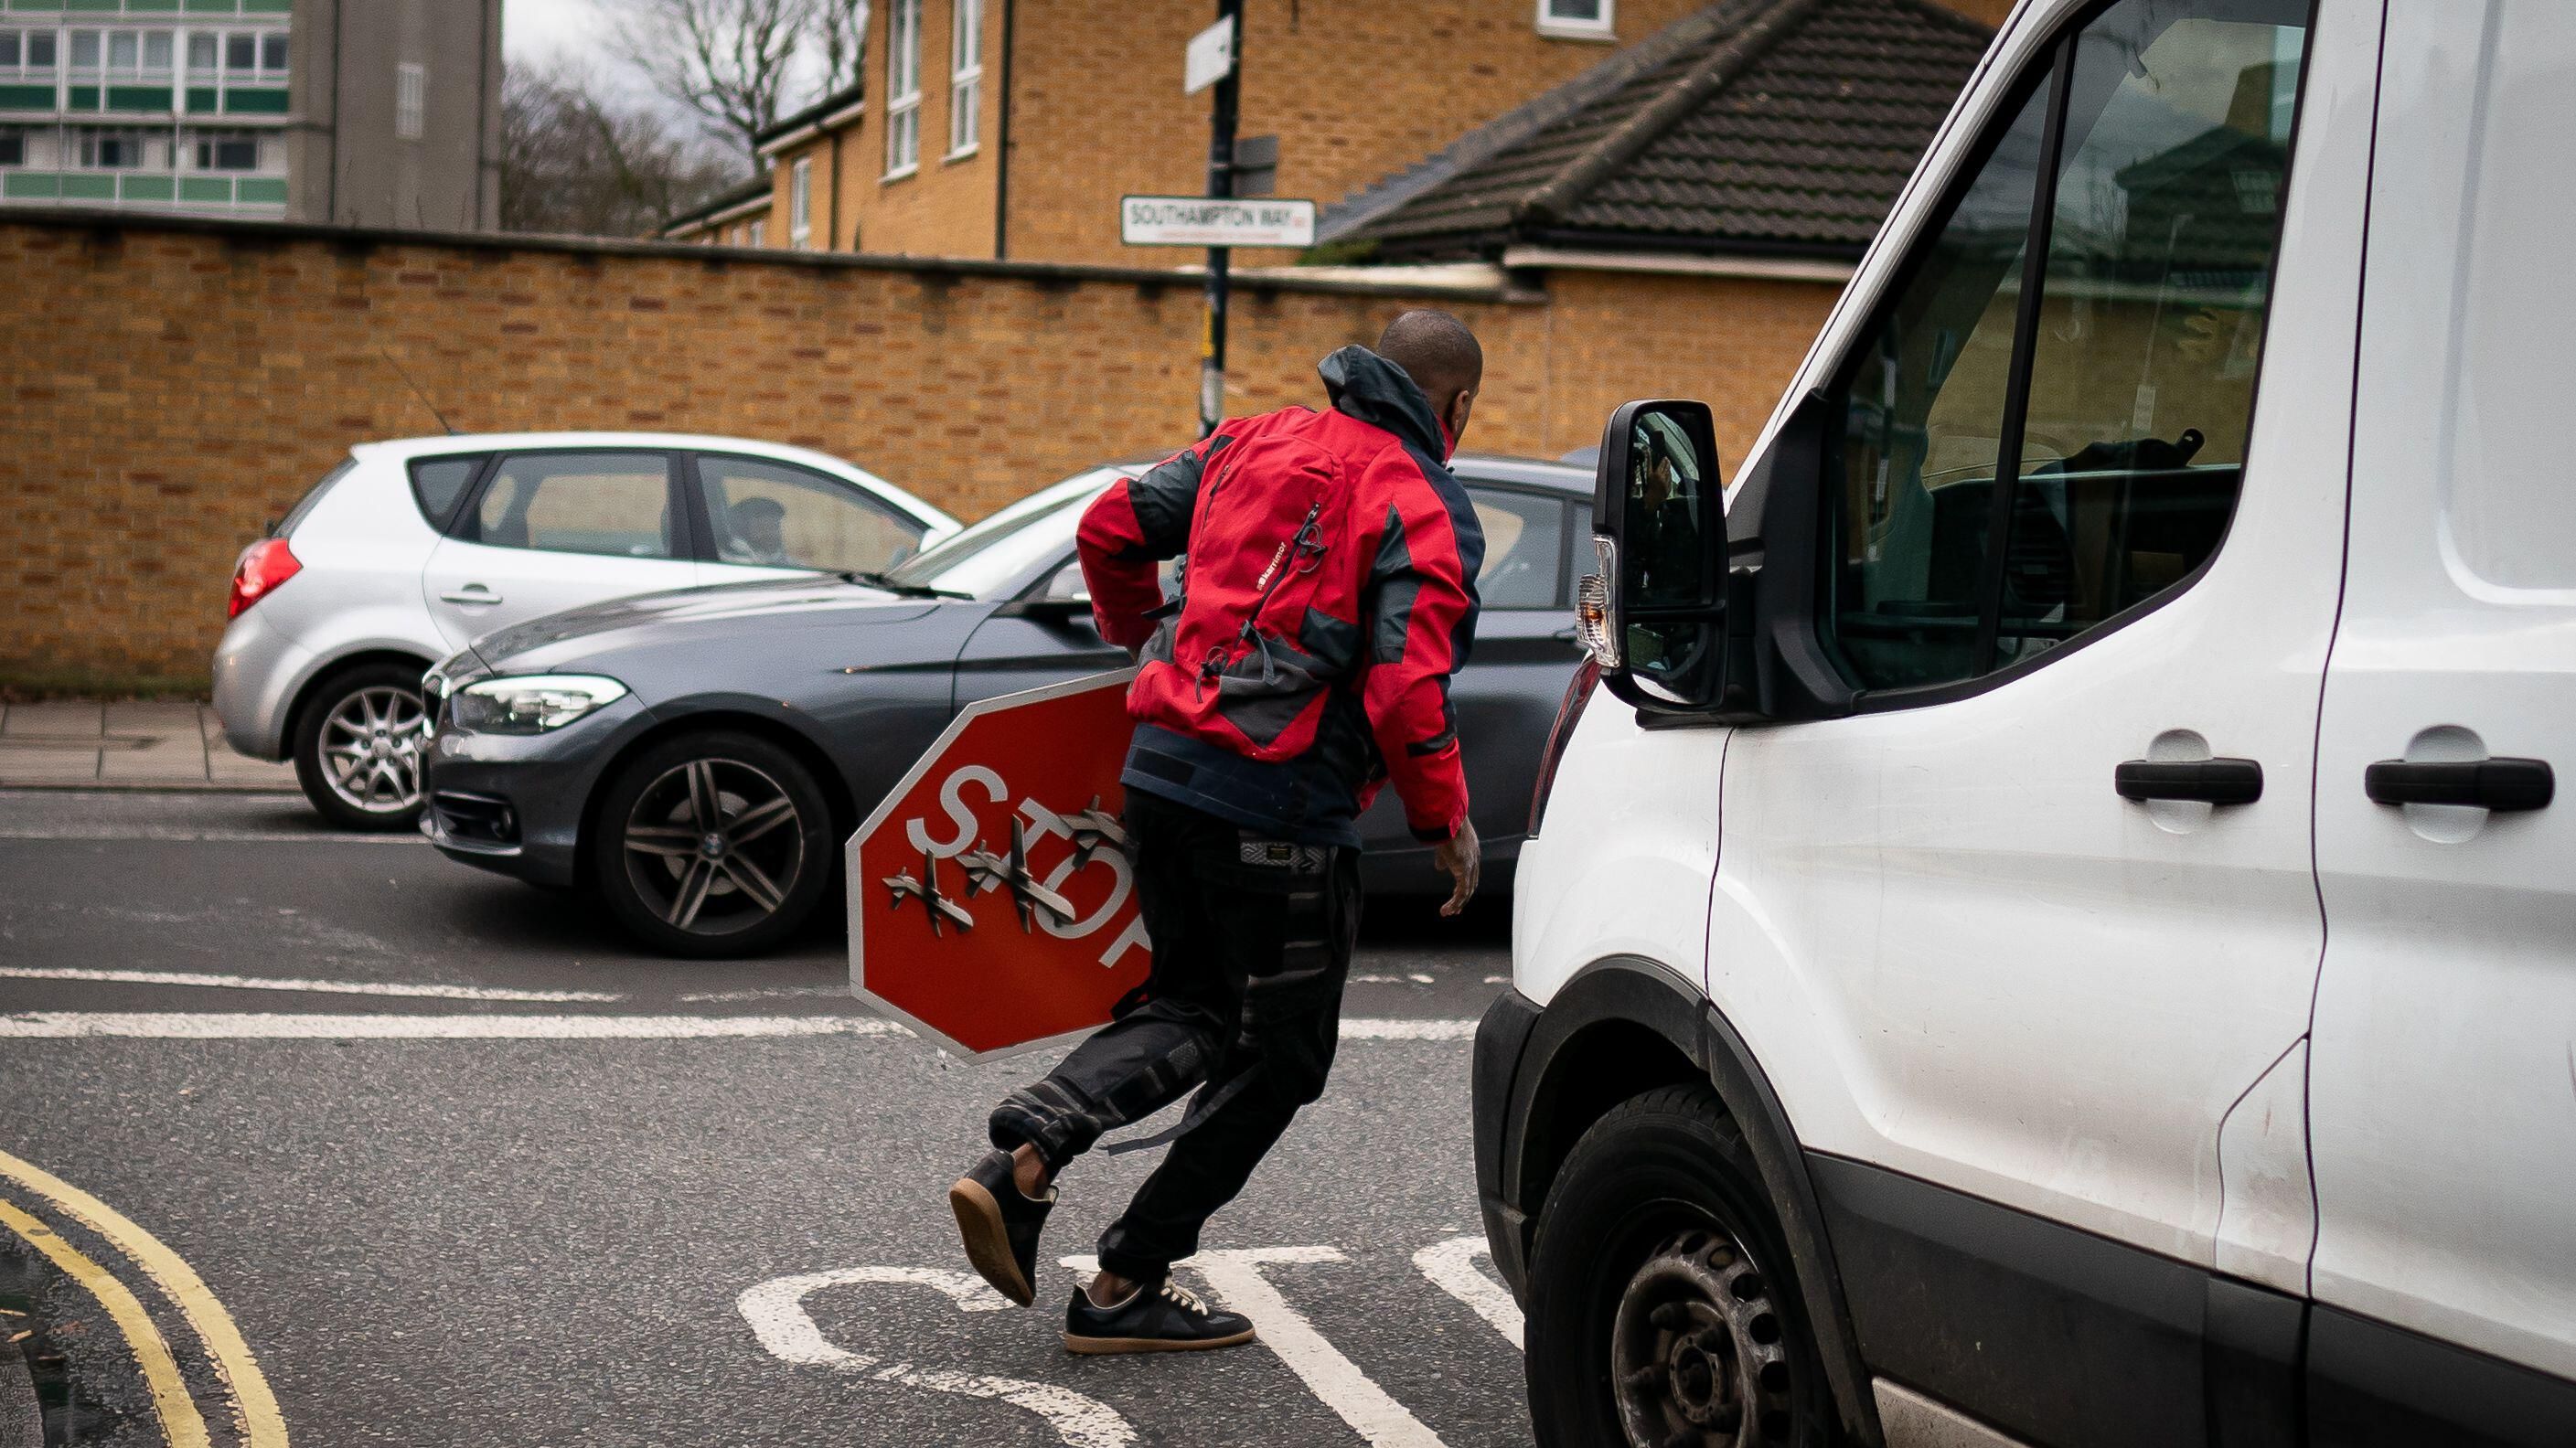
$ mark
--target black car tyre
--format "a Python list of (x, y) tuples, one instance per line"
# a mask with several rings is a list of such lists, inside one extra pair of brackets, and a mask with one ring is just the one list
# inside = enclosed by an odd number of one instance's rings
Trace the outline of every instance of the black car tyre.
[(421, 668), (380, 662), (356, 666), (325, 679), (297, 716), (291, 754), (300, 788), (321, 816), (343, 829), (388, 832), (417, 829), (422, 805), (421, 764), (430, 724), (420, 693)]
[(806, 923), (833, 873), (836, 853), (825, 795), (807, 767), (779, 745), (750, 733), (712, 731), (668, 739), (647, 749), (608, 782), (588, 841), (590, 878), (613, 916), (645, 945), (663, 954), (695, 958), (727, 958), (758, 954), (774, 947)]
[(1526, 1371), (1537, 1442), (1549, 1448), (1818, 1448), (1838, 1440), (1833, 1402), (1775, 1212), (1742, 1137), (1714, 1094), (1704, 1087), (1682, 1085), (1646, 1093), (1615, 1107), (1584, 1132), (1562, 1166), (1542, 1210), (1531, 1263)]

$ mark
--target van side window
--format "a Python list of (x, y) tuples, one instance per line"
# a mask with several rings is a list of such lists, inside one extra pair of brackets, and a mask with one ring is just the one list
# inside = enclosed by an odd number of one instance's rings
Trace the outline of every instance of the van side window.
[(2251, 414), (2307, 20), (2304, 0), (2121, 0), (2055, 46), (2053, 62), (1892, 302), (1841, 385), (1829, 641), (1855, 687), (1880, 691), (1955, 682), (2036, 657), (2182, 584), (2215, 552), (2235, 505)]

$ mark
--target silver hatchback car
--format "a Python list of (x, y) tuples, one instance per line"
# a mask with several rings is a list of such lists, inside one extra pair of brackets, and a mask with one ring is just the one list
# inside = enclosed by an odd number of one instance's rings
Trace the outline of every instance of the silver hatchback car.
[(228, 626), (213, 658), (214, 701), (230, 744), (251, 757), (294, 761), (301, 787), (320, 813), (343, 827), (384, 831), (415, 828), (421, 804), (420, 749), (429, 727), (418, 694), (423, 671), (477, 636), (542, 615), (630, 594), (823, 571), (862, 575), (884, 570), (958, 530), (956, 519), (842, 460), (809, 450), (731, 438), (669, 434), (568, 432), (448, 436), (360, 444), (236, 563)]

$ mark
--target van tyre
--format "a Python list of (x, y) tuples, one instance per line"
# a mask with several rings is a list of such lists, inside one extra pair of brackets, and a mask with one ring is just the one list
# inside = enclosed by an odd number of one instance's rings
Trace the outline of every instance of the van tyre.
[(300, 788), (320, 815), (343, 830), (390, 832), (417, 830), (422, 806), (422, 766), (430, 722), (419, 691), (424, 666), (377, 662), (351, 668), (327, 678), (298, 713), (290, 752)]
[(1833, 1401), (1775, 1212), (1742, 1135), (1707, 1087), (1680, 1086), (1649, 1091), (1614, 1108), (1584, 1132), (1561, 1167), (1541, 1212), (1530, 1271), (1526, 1368), (1537, 1442), (1552, 1448), (1820, 1448), (1839, 1442)]
[(606, 785), (587, 840), (589, 877), (612, 916), (647, 947), (664, 954), (692, 958), (731, 958), (763, 953), (787, 939), (808, 921), (835, 871), (836, 850), (826, 797), (811, 771), (789, 751), (759, 736), (728, 730), (665, 739), (629, 762)]

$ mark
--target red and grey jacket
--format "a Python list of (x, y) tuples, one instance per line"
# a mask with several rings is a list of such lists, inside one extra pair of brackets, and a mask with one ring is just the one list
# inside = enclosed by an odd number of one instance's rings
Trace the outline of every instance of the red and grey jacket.
[[(1128, 706), (1139, 725), (1123, 783), (1287, 839), (1357, 845), (1356, 820), (1382, 780), (1391, 779), (1416, 838), (1445, 842), (1467, 819), (1468, 801), (1448, 684), (1472, 646), (1484, 538), (1466, 495), (1444, 465), (1451, 444), (1424, 394), (1399, 366), (1354, 345), (1319, 365), (1331, 409), (1292, 408), (1224, 424), (1209, 438), (1095, 500), (1079, 526), (1080, 559), (1103, 637), (1144, 653)], [(1157, 562), (1184, 554), (1179, 598), (1166, 604), (1157, 581)]]

